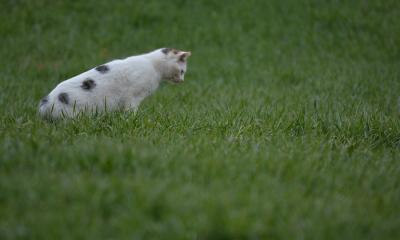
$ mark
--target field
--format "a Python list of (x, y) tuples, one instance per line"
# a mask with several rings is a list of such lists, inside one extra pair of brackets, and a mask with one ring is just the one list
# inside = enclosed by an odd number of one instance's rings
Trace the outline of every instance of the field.
[[(155, 1), (105, 1), (100, 0), (68, 1), (37, 0), (33, 1), (0, 0), (0, 239), (364, 239), (400, 239), (400, 0), (377, 1), (307, 1), (287, 0), (265, 1), (211, 1)], [(63, 80), (110, 60), (146, 52), (161, 47), (173, 47), (192, 51), (184, 84), (162, 84), (156, 93), (143, 102), (137, 114), (120, 112), (51, 123), (37, 118), (38, 101)]]

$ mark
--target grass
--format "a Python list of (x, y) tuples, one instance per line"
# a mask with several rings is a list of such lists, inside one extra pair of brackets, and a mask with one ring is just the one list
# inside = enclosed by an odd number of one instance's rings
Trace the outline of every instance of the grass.
[[(291, 0), (269, 1), (142, 1), (21, 1), (3, 0), (0, 9), (0, 84), (0, 239), (400, 239), (400, 101), (400, 42), (399, 1), (301, 1)], [(59, 82), (92, 67), (110, 60), (140, 53), (164, 46), (179, 48), (192, 51), (185, 83), (180, 85), (163, 84), (156, 93), (144, 101), (137, 114), (115, 113), (52, 123), (37, 118), (37, 103)]]

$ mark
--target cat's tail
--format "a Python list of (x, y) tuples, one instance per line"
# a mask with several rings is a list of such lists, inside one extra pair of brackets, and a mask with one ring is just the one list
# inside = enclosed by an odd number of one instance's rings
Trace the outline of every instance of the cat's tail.
[(63, 93), (57, 94), (51, 93), (40, 100), (38, 108), (38, 112), (40, 117), (46, 120), (55, 120), (64, 118), (68, 118), (78, 116), (81, 111), (80, 106), (76, 104), (76, 101), (72, 103), (70, 101), (70, 97), (67, 93)]
[(55, 120), (59, 118), (67, 115), (68, 109), (67, 109), (58, 102), (53, 99), (50, 94), (40, 100), (39, 105), (38, 111), (40, 117), (46, 120)]
[(52, 113), (54, 110), (54, 104), (51, 104), (49, 95), (47, 95), (40, 100), (39, 105), (39, 116), (45, 119), (52, 119)]

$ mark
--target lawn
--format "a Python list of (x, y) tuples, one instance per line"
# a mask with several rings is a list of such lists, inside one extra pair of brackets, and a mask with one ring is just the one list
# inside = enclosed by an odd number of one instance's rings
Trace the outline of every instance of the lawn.
[[(324, 1), (310, 0), (242, 1), (238, 0), (170, 1), (102, 1), (0, 0), (0, 239), (364, 239), (400, 239), (400, 1)], [(146, 52), (161, 47), (172, 47), (192, 51), (184, 84), (163, 84), (154, 95), (145, 100), (136, 114), (118, 112), (50, 123), (37, 118), (38, 101), (63, 80), (110, 60)]]

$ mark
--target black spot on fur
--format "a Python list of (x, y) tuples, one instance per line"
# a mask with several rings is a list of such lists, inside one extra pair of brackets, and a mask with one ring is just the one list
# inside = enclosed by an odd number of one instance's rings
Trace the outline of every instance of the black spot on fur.
[(108, 66), (106, 65), (101, 65), (95, 68), (95, 69), (101, 73), (103, 73), (103, 74), (109, 71), (110, 70)]
[(63, 103), (66, 104), (70, 103), (69, 102), (69, 97), (67, 93), (60, 93), (58, 96), (58, 100)]
[(167, 55), (167, 54), (174, 49), (170, 48), (165, 48), (161, 50), (163, 51), (162, 52)]
[(42, 98), (40, 102), (40, 106), (42, 106), (46, 104), (46, 102), (47, 104), (49, 100), (47, 95), (46, 97)]
[(96, 85), (95, 81), (92, 79), (89, 78), (85, 79), (82, 83), (81, 88), (85, 90), (89, 90), (93, 89)]

